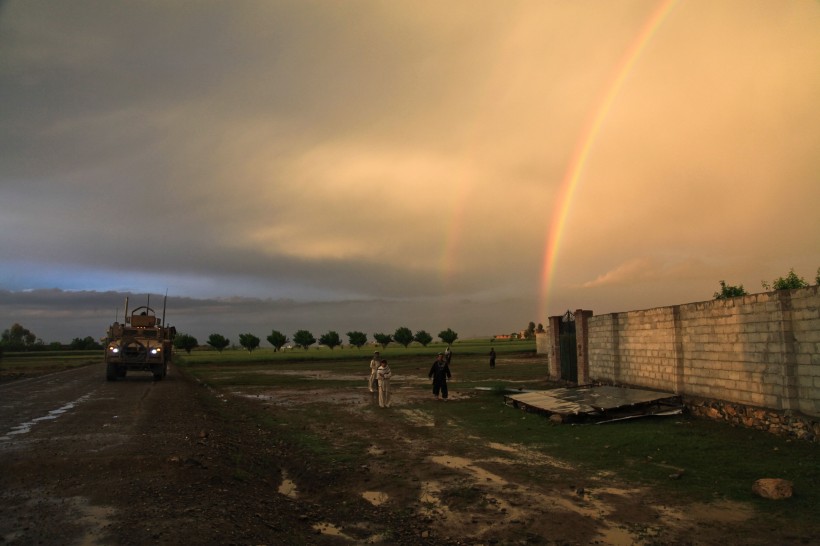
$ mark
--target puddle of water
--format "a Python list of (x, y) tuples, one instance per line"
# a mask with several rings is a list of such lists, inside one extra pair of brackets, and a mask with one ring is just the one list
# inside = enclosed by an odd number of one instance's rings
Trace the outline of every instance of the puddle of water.
[(362, 497), (373, 505), (375, 506), (379, 506), (385, 503), (389, 500), (389, 495), (385, 493), (376, 491), (366, 491), (362, 493)]
[(23, 434), (30, 432), (32, 427), (38, 423), (44, 421), (57, 419), (59, 417), (72, 409), (77, 405), (85, 401), (90, 397), (92, 393), (88, 393), (74, 401), (70, 402), (59, 408), (49, 411), (47, 415), (35, 418), (29, 421), (17, 425), (11, 428), (12, 429), (3, 436), (0, 436), (0, 440), (10, 440), (11, 436)]
[(279, 493), (293, 499), (297, 498), (298, 494), (298, 489), (295, 483), (291, 480), (290, 480), (286, 471), (282, 470), (282, 481), (278, 489)]
[(316, 370), (263, 370), (255, 372), (261, 375), (276, 375), (293, 376), (314, 379), (326, 379), (352, 381), (361, 380), (364, 385), (369, 375), (369, 369), (365, 369), (361, 374), (347, 374), (335, 373), (330, 371)]
[(251, 393), (240, 391), (233, 391), (234, 395), (255, 400), (258, 400), (281, 406), (289, 407), (299, 405), (304, 405), (319, 402), (346, 405), (355, 405), (365, 403), (361, 393), (353, 391), (345, 392), (336, 391), (329, 389), (310, 389), (312, 390), (292, 391), (283, 390), (279, 391), (255, 392)]

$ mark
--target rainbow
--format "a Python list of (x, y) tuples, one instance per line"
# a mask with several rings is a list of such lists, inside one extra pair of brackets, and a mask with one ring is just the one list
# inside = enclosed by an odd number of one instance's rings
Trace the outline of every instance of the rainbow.
[(606, 85), (604, 94), (585, 125), (578, 141), (559, 189), (554, 209), (547, 232), (542, 268), (538, 316), (540, 320), (547, 316), (551, 287), (554, 276), (556, 261), (563, 233), (572, 203), (573, 197), (579, 184), (585, 165), (602, 126), (625, 81), (647, 44), (676, 4), (678, 0), (663, 0), (650, 15), (637, 35), (625, 52), (614, 71), (611, 81)]

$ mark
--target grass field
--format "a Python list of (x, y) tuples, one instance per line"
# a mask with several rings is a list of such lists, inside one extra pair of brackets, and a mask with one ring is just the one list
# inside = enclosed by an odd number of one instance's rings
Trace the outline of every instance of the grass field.
[(103, 362), (103, 353), (101, 349), (91, 351), (39, 351), (6, 353), (0, 356), (0, 380), (6, 380), (38, 375), (91, 364)]
[[(346, 361), (367, 359), (368, 363), (374, 351), (379, 351), (382, 358), (388, 359), (427, 356), (432, 358), (439, 352), (446, 350), (446, 343), (430, 343), (426, 348), (414, 342), (406, 348), (392, 342), (387, 348), (368, 344), (361, 348), (349, 347), (330, 349), (325, 346), (312, 346), (307, 349), (297, 348), (275, 351), (269, 347), (257, 349), (250, 353), (242, 348), (225, 349), (222, 353), (205, 346), (194, 350), (189, 354), (179, 351), (175, 354), (183, 356), (188, 363), (251, 362), (312, 361), (323, 360)], [(490, 348), (494, 348), (497, 354), (536, 354), (535, 340), (507, 341), (492, 342), (484, 339), (457, 341), (452, 347), (452, 351), (462, 356), (478, 357), (488, 355)]]

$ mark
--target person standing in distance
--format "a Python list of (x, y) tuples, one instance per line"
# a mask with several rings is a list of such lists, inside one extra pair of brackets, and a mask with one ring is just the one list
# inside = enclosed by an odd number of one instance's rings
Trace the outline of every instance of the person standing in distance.
[(428, 378), (433, 378), (433, 393), (437, 400), (439, 397), (439, 392), (445, 401), (448, 399), (448, 392), (447, 379), (452, 377), (451, 376), (450, 368), (445, 360), (443, 353), (439, 353), (428, 374)]
[(495, 369), (496, 355), (496, 354), (493, 347), (491, 350), (489, 354), (489, 364), (491, 369)]
[(390, 379), (392, 375), (386, 359), (382, 359), (377, 370), (378, 392), (379, 406), (383, 408), (389, 408), (391, 395), (390, 384)]
[(368, 381), (368, 388), (371, 393), (375, 392), (373, 387), (376, 385), (377, 377), (377, 370), (380, 364), (380, 353), (376, 350), (372, 359), (370, 362), (370, 373)]

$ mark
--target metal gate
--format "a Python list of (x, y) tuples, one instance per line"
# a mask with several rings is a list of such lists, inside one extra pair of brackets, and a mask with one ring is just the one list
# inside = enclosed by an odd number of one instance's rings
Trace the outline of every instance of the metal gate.
[(578, 381), (577, 360), (576, 342), (575, 319), (574, 315), (568, 310), (563, 316), (559, 324), (559, 339), (560, 349), (561, 379), (575, 383)]

